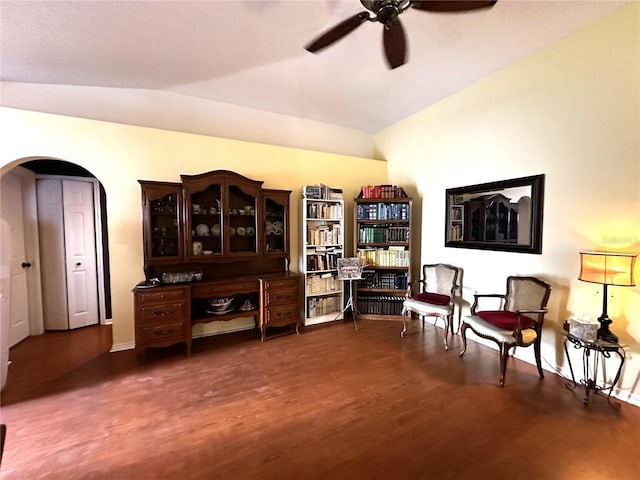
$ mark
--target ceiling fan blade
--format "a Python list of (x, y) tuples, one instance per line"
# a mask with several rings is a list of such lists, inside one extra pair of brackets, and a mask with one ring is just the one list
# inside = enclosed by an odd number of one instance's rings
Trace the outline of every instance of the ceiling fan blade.
[(326, 32), (315, 39), (310, 43), (304, 47), (308, 51), (314, 53), (332, 44), (354, 30), (364, 22), (369, 19), (369, 14), (366, 12), (361, 12), (341, 22)]
[(396, 18), (396, 19), (385, 26), (383, 32), (383, 40), (386, 58), (390, 68), (394, 69), (404, 64), (406, 59), (406, 53), (407, 49), (405, 32), (400, 20)]
[(497, 2), (497, 0), (415, 0), (411, 2), (411, 7), (419, 10), (423, 10), (433, 12), (462, 12), (481, 9), (490, 8), (494, 6)]

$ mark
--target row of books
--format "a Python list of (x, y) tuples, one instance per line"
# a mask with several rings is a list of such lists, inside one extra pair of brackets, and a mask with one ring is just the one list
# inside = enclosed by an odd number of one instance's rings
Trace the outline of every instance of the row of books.
[(358, 281), (358, 286), (361, 288), (395, 289), (399, 289), (406, 290), (408, 285), (408, 273), (402, 273), (370, 271), (364, 271), (362, 275), (362, 280)]
[(342, 252), (326, 252), (324, 253), (315, 253), (307, 254), (307, 271), (318, 271), (333, 270), (337, 269), (337, 260), (342, 257)]
[(338, 245), (342, 244), (342, 230), (340, 225), (323, 225), (314, 227), (312, 226), (307, 228), (307, 241), (308, 245)]
[(306, 278), (306, 289), (307, 295), (323, 294), (330, 293), (340, 293), (342, 286), (342, 282), (337, 277), (337, 273), (327, 273), (319, 275), (311, 275)]
[(368, 185), (366, 186), (362, 186), (359, 198), (406, 198), (407, 196), (403, 188), (395, 185), (378, 185), (374, 186)]
[(329, 187), (323, 184), (318, 185), (311, 185), (303, 187), (303, 197), (310, 199), (322, 199), (339, 200), (343, 199), (343, 193), (342, 189)]
[(380, 220), (408, 220), (410, 215), (410, 205), (407, 203), (369, 203), (363, 204), (361, 203), (357, 205), (357, 219)]
[(388, 249), (359, 249), (356, 255), (362, 265), (369, 266), (405, 267), (409, 267), (410, 258), (409, 251), (401, 247), (390, 246)]
[(360, 227), (358, 234), (358, 243), (407, 243), (409, 239), (409, 228), (404, 226), (400, 227), (396, 227), (392, 226), (386, 227), (375, 226), (377, 227)]
[(334, 203), (319, 203), (311, 202), (307, 204), (307, 218), (312, 219), (343, 219), (343, 205)]
[(404, 298), (403, 297), (383, 296), (358, 296), (357, 301), (357, 307), (361, 314), (387, 315), (401, 315)]
[(452, 225), (450, 231), (450, 236), (449, 240), (452, 241), (459, 241), (463, 239), (463, 232), (462, 225), (457, 224), (459, 225)]
[(329, 297), (315, 297), (307, 299), (307, 318), (311, 318), (317, 316), (340, 312), (342, 308), (339, 296), (331, 296)]

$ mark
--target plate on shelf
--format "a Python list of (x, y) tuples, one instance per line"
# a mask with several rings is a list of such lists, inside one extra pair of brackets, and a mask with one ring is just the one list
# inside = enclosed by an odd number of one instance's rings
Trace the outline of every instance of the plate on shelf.
[(277, 221), (272, 223), (272, 230), (275, 235), (282, 235), (283, 233), (284, 227), (283, 222), (279, 221)]
[(219, 224), (216, 224), (211, 227), (211, 231), (212, 235), (216, 236), (220, 236), (220, 232), (221, 228)]
[(266, 224), (265, 231), (266, 229), (266, 234), (269, 235), (273, 233), (273, 224), (271, 221), (267, 221)]
[(209, 227), (205, 224), (200, 224), (198, 225), (197, 225), (195, 230), (197, 235), (201, 236), (205, 236), (209, 234)]
[(246, 231), (244, 227), (241, 226), (236, 229), (236, 234), (240, 236), (244, 236), (246, 233)]
[(255, 230), (254, 227), (248, 226), (245, 230), (246, 235), (251, 236), (255, 234)]
[(229, 308), (224, 310), (205, 310), (205, 313), (212, 315), (221, 315), (229, 313), (233, 311), (235, 309), (232, 307)]

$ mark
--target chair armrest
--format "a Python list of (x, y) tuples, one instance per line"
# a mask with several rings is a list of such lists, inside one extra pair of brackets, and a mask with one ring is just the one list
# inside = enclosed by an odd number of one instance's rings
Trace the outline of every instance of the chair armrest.
[(405, 299), (406, 297), (408, 299), (413, 297), (413, 290), (412, 285), (415, 284), (425, 284), (427, 283), (423, 280), (414, 280), (410, 282), (409, 281), (405, 295)]
[(502, 302), (505, 301), (505, 295), (503, 294), (474, 294), (474, 301), (470, 311), (473, 316), (477, 313), (477, 309), (479, 305), (479, 299), (484, 298), (497, 298), (501, 299)]

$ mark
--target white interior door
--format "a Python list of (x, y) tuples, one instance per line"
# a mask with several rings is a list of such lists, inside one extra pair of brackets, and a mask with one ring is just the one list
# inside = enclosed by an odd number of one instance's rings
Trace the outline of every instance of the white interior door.
[(44, 329), (49, 330), (69, 330), (69, 325), (66, 272), (63, 207), (62, 181), (58, 179), (38, 179), (36, 184), (37, 196), (38, 224), (40, 246), (41, 271), (43, 287), (42, 291), (43, 303)]
[(94, 212), (93, 185), (89, 182), (62, 180), (64, 229), (66, 260), (66, 276), (69, 319), (69, 328), (76, 328), (99, 323), (96, 251)]
[[(8, 255), (8, 259), (3, 257), (1, 264), (8, 266), (9, 280), (8, 284), (4, 283), (8, 292), (2, 292), (4, 301), (8, 302), (8, 347), (12, 346), (29, 336), (29, 301), (27, 277), (27, 269), (31, 267), (31, 262), (26, 258), (22, 182), (21, 176), (9, 172), (2, 176), (0, 187), (1, 197), (0, 201), (2, 217), (10, 228), (2, 230), (2, 236), (0, 240), (4, 246), (2, 250), (2, 255)], [(6, 318), (2, 318), (1, 322), (7, 322)]]

